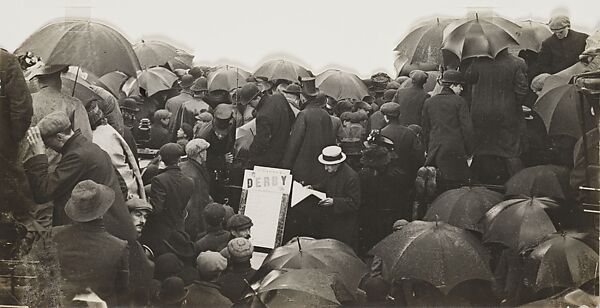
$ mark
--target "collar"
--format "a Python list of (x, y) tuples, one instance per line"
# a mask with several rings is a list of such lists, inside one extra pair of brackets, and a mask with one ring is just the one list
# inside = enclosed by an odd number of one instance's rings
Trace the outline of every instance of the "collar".
[(440, 92), (439, 94), (444, 95), (456, 95), (456, 94), (450, 87), (444, 86)]
[(164, 170), (164, 172), (171, 170), (176, 170), (180, 171), (181, 170), (179, 166), (177, 165), (169, 165), (171, 166), (167, 166)]
[(72, 147), (74, 143), (78, 143), (78, 142), (82, 136), (80, 131), (79, 129), (74, 132), (73, 136), (72, 136), (68, 139), (60, 150), (60, 154), (63, 154), (67, 152)]

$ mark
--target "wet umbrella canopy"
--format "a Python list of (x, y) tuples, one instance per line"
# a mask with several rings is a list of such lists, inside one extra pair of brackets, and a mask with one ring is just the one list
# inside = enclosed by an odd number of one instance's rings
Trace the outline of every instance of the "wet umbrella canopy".
[(518, 172), (509, 179), (505, 185), (506, 189), (505, 195), (508, 196), (547, 197), (559, 199), (565, 199), (570, 189), (569, 184), (569, 169), (565, 167), (553, 165), (543, 165), (526, 168)]
[(208, 89), (209, 91), (218, 90), (223, 90), (230, 91), (234, 89), (239, 88), (246, 84), (246, 80), (250, 75), (250, 73), (242, 69), (232, 66), (223, 66), (209, 73), (207, 79)]
[(24, 54), (29, 51), (33, 52), (35, 56), (41, 57), (44, 62), (49, 65), (57, 64), (78, 66), (98, 76), (114, 71), (121, 71), (133, 77), (140, 68), (138, 59), (130, 43), (117, 31), (103, 24), (87, 21), (66, 21), (50, 24), (29, 36), (15, 52), (17, 54)]
[(266, 62), (258, 68), (254, 74), (257, 77), (263, 77), (269, 80), (273, 80), (282, 79), (287, 80), (293, 82), (297, 82), (299, 77), (310, 77), (312, 74), (308, 70), (301, 66), (295, 63), (286, 60), (280, 59), (282, 60), (273, 60)]
[(344, 99), (351, 99), (362, 100), (365, 96), (369, 95), (368, 88), (358, 76), (338, 70), (331, 69), (319, 74), (316, 78), (316, 85), (322, 92), (338, 101)]
[(179, 55), (177, 52), (177, 48), (169, 44), (163, 42), (157, 41), (146, 41), (142, 40), (141, 42), (133, 45), (133, 48), (139, 60), (140, 64), (142, 68), (149, 68), (155, 66), (165, 65), (169, 61), (173, 60)]
[(100, 86), (112, 93), (115, 97), (119, 97), (122, 87), (125, 82), (130, 77), (125, 74), (121, 72), (117, 71), (113, 71), (106, 74), (100, 77), (96, 83), (96, 85)]
[(427, 221), (434, 221), (438, 219), (457, 227), (483, 233), (484, 229), (480, 222), (490, 208), (503, 200), (502, 194), (480, 187), (462, 187), (462, 188), (446, 191), (435, 199), (430, 206), (424, 218)]
[(466, 231), (442, 222), (435, 222), (413, 221), (385, 238), (371, 249), (371, 253), (383, 260), (383, 278), (389, 282), (393, 282), (405, 278), (418, 279), (432, 284), (447, 295), (453, 287), (464, 281), (477, 279), (491, 281), (492, 275), (488, 263), (488, 256), (485, 248), (473, 235)]

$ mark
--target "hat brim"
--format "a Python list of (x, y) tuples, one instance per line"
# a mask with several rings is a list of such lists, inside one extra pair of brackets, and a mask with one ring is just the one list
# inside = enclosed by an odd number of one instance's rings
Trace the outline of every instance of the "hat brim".
[(337, 160), (331, 161), (325, 160), (323, 154), (320, 154), (318, 158), (318, 160), (321, 164), (326, 165), (334, 165), (339, 164), (345, 161), (346, 159), (346, 154), (342, 152), (341, 154), (341, 158)]
[(115, 200), (115, 192), (110, 188), (106, 186), (99, 186), (100, 201), (97, 204), (93, 211), (89, 212), (82, 212), (82, 208), (77, 206), (74, 202), (72, 198), (68, 200), (65, 206), (65, 211), (68, 217), (72, 220), (76, 222), (88, 222), (99, 218), (103, 216), (113, 204)]

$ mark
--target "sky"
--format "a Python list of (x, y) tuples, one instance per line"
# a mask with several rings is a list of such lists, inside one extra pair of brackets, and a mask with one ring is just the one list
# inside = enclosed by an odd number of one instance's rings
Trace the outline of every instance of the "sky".
[(173, 0), (165, 1), (143, 0), (4, 0), (2, 4), (3, 16), (0, 20), (0, 47), (13, 51), (30, 35), (45, 25), (69, 17), (89, 19), (112, 26), (120, 32), (133, 44), (142, 40), (162, 40), (195, 55), (194, 63), (200, 65), (235, 65), (252, 72), (267, 60), (284, 58), (305, 66), (317, 74), (329, 68), (342, 69), (366, 78), (377, 72), (386, 72), (391, 76), (396, 74), (393, 64), (395, 56), (393, 50), (403, 37), (420, 22), (437, 17), (464, 17), (471, 11), (490, 13), (516, 21), (530, 19), (546, 23), (553, 14), (565, 14), (570, 16), (573, 29), (589, 33), (600, 29), (600, 0), (501, 0), (432, 0), (414, 1), (370, 0), (366, 1), (348, 0), (308, 0), (296, 1), (274, 0)]

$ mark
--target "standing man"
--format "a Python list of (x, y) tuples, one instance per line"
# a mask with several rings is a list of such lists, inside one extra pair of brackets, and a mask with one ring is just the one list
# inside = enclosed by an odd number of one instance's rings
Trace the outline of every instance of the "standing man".
[[(80, 131), (72, 132), (68, 116), (63, 111), (56, 111), (46, 116), (35, 126), (30, 128), (27, 134), (27, 140), (32, 148), (33, 156), (24, 163), (24, 168), (30, 184), (33, 200), (39, 204), (53, 201), (52, 225), (57, 226), (71, 223), (71, 219), (66, 214), (64, 208), (75, 186), (81, 181), (88, 180), (110, 187), (115, 193), (114, 201), (104, 216), (104, 221), (107, 231), (114, 236), (127, 240), (135, 240), (136, 233), (124, 201), (119, 184), (118, 176), (107, 153), (82, 135)], [(46, 146), (61, 154), (61, 158), (52, 172), (49, 167), (48, 157), (46, 153)]]
[(472, 84), (470, 109), (474, 132), (473, 162), (471, 168), (480, 181), (487, 184), (503, 185), (508, 178), (522, 168), (520, 157), (523, 143), (521, 139), (525, 134), (526, 126), (521, 103), (528, 90), (526, 77), (515, 57), (509, 54), (507, 48), (499, 52), (495, 59), (483, 58), (476, 58), (466, 71), (465, 78), (468, 83)]
[(3, 49), (0, 49), (0, 210), (17, 207), (23, 205), (22, 199), (18, 196), (21, 189), (19, 183), (20, 173), (17, 168), (17, 155), (19, 142), (23, 139), (30, 124), (33, 112), (32, 103), (32, 99), (17, 58)]
[(361, 193), (360, 180), (358, 174), (348, 165), (344, 163), (346, 156), (338, 146), (329, 146), (324, 148), (318, 157), (318, 161), (323, 165), (327, 174), (323, 177), (319, 183), (313, 186), (315, 189), (326, 193), (327, 197), (318, 203), (322, 213), (320, 227), (323, 238), (332, 238), (343, 242), (356, 249), (358, 238), (358, 212), (361, 202)]
[(424, 102), (430, 96), (424, 91), (423, 86), (428, 78), (428, 74), (426, 72), (419, 70), (412, 70), (409, 75), (411, 82), (410, 86), (406, 88), (402, 88), (398, 89), (394, 96), (393, 101), (400, 105), (400, 124), (407, 126), (412, 124), (421, 125), (421, 115)]
[(548, 24), (550, 29), (554, 34), (543, 41), (538, 58), (538, 69), (535, 74), (536, 75), (543, 73), (555, 74), (573, 65), (579, 61), (579, 55), (584, 51), (586, 44), (587, 34), (575, 31), (570, 28), (570, 19), (566, 16), (560, 15), (551, 18)]
[(258, 103), (264, 94), (258, 87), (255, 83), (246, 83), (243, 87), (239, 89), (234, 110), (234, 117), (236, 122), (236, 126), (239, 127), (251, 121), (255, 118), (254, 113), (258, 104)]
[(187, 74), (183, 76), (179, 82), (179, 86), (182, 88), (179, 94), (167, 100), (165, 104), (165, 109), (172, 113), (172, 114), (176, 115), (183, 103), (193, 99), (193, 93), (190, 88), (193, 84), (195, 80), (192, 75)]
[(257, 96), (258, 103), (256, 109), (256, 134), (253, 141), (249, 149), (249, 165), (252, 167), (256, 165), (261, 166), (279, 168), (281, 167), (281, 161), (283, 157), (290, 134), (291, 128), (295, 118), (294, 114), (287, 100), (282, 94), (276, 93), (276, 94), (264, 96), (260, 95)]
[(423, 109), (423, 132), (424, 142), (427, 147), (427, 157), (425, 165), (437, 167), (441, 173), (441, 178), (438, 182), (438, 187), (441, 187), (440, 192), (462, 186), (468, 182), (470, 175), (467, 159), (472, 152), (472, 146), (473, 130), (470, 115), (466, 101), (459, 96), (463, 89), (464, 80), (460, 72), (453, 70), (449, 70), (444, 72), (441, 80), (443, 87), (439, 94), (426, 100)]
[(159, 154), (166, 167), (164, 171), (152, 179), (149, 197), (154, 210), (148, 221), (145, 231), (140, 239), (141, 242), (149, 246), (154, 252), (157, 257), (168, 251), (163, 242), (170, 236), (171, 232), (176, 231), (184, 230), (184, 219), (187, 214), (186, 209), (189, 200), (193, 192), (194, 186), (193, 180), (183, 174), (178, 164), (183, 153), (183, 151), (179, 145), (174, 143), (168, 143), (160, 148)]
[(295, 179), (306, 184), (314, 184), (320, 181), (325, 174), (325, 170), (321, 167), (317, 159), (322, 149), (327, 146), (335, 144), (335, 136), (332, 121), (327, 111), (322, 108), (326, 100), (326, 96), (318, 91), (315, 86), (315, 78), (311, 77), (300, 80), (302, 83), (302, 95), (307, 101), (304, 109), (299, 113), (294, 123), (283, 159), (282, 164), (283, 168), (290, 169)]

